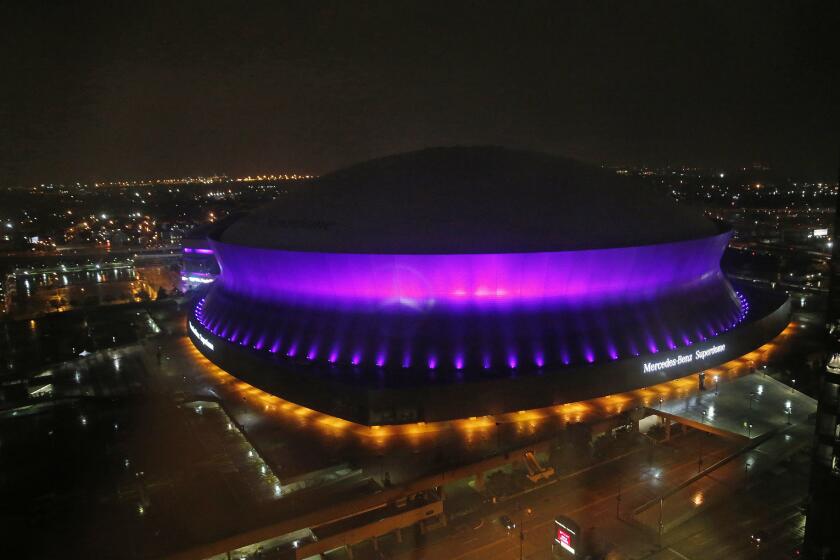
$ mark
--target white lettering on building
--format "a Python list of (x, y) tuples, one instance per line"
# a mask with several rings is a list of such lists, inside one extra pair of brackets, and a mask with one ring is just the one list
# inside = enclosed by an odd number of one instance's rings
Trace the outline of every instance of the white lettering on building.
[(214, 350), (214, 346), (212, 342), (200, 333), (196, 327), (194, 326), (192, 322), (189, 322), (189, 328), (200, 342), (211, 351)]
[(643, 372), (648, 373), (665, 370), (680, 365), (690, 363), (696, 360), (701, 361), (711, 356), (724, 352), (726, 347), (724, 343), (704, 349), (698, 349), (692, 354), (679, 354), (675, 357), (668, 358), (657, 362), (645, 362), (643, 365)]

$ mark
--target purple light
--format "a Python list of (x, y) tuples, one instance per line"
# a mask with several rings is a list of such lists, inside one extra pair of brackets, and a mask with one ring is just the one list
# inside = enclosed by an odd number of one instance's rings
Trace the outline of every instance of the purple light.
[[(741, 320), (746, 304), (740, 294), (736, 295), (709, 253), (729, 236), (725, 234), (704, 240), (633, 248), (558, 253), (443, 255), (378, 255), (299, 253), (219, 244), (217, 254), (223, 272), (218, 283), (193, 309), (198, 324), (229, 339), (258, 348), (331, 363), (349, 360), (355, 366), (387, 368), (388, 358), (406, 368), (422, 365), (431, 370), (445, 369), (457, 372), (471, 367), (520, 369), (541, 369), (552, 363), (567, 365), (613, 360), (676, 347), (725, 330)], [(709, 267), (696, 268), (697, 254), (677, 254), (695, 248)], [(646, 270), (643, 265), (653, 258), (665, 260)], [(702, 270), (707, 270), (689, 282), (689, 272)], [(294, 287), (287, 283), (289, 277), (301, 280)], [(636, 271), (636, 276), (620, 275), (621, 271)], [(564, 270), (556, 269), (560, 262), (569, 266)], [(356, 349), (346, 348), (351, 339)]]
[(215, 253), (212, 249), (202, 248), (191, 248), (185, 247), (183, 250), (184, 253), (193, 253), (211, 255)]
[(703, 239), (647, 246), (581, 251), (495, 254), (357, 254), (298, 252), (246, 247), (211, 241), (221, 268), (220, 282), (226, 292), (256, 299), (280, 302), (299, 301), (342, 301), (377, 304), (395, 302), (417, 305), (545, 304), (553, 301), (564, 302), (599, 301), (608, 297), (643, 297), (681, 289), (697, 284), (699, 280), (723, 279), (718, 262), (731, 234), (727, 232)]
[(565, 346), (564, 346), (561, 351), (561, 362), (565, 365), (569, 365), (571, 361), (568, 351)]

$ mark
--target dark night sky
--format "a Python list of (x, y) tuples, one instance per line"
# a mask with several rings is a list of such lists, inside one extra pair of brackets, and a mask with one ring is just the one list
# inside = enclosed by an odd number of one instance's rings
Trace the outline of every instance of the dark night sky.
[(795, 175), (835, 179), (840, 149), (840, 59), (837, 38), (840, 21), (830, 2), (585, 2), (577, 4), (514, 2), (499, 10), (483, 2), (345, 2), (212, 3), (58, 3), (50, 8), (28, 1), (3, 8), (0, 56), (5, 82), (0, 91), (0, 184), (224, 173), (233, 175), (292, 170), (319, 173), (361, 159), (433, 145), (490, 144), (525, 147), (612, 163), (684, 163), (726, 167), (761, 161)]

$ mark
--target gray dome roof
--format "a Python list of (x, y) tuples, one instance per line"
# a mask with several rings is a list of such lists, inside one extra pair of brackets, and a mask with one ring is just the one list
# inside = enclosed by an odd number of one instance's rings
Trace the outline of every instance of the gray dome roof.
[(490, 253), (576, 250), (644, 245), (700, 238), (718, 234), (721, 228), (694, 209), (679, 205), (667, 195), (656, 192), (640, 182), (579, 161), (550, 155), (495, 147), (452, 147), (427, 149), (368, 161), (325, 175), (297, 191), (273, 201), (230, 225), (219, 236), (224, 243), (291, 250), (355, 253)]

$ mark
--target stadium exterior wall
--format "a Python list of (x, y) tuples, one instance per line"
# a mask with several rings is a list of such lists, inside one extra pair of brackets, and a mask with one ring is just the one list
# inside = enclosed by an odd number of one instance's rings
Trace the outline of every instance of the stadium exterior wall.
[[(637, 389), (674, 379), (720, 365), (750, 352), (776, 337), (788, 324), (790, 317), (790, 301), (777, 294), (750, 292), (749, 297), (756, 319), (745, 321), (732, 330), (694, 345), (619, 360), (576, 367), (547, 368), (539, 374), (469, 383), (434, 384), (409, 390), (372, 388), (353, 384), (352, 370), (337, 376), (330, 367), (304, 361), (270, 360), (247, 348), (214, 335), (190, 317), (187, 332), (198, 350), (225, 371), (254, 386), (300, 405), (359, 424), (376, 425), (442, 421), (553, 406)], [(708, 354), (700, 359), (698, 352)]]

